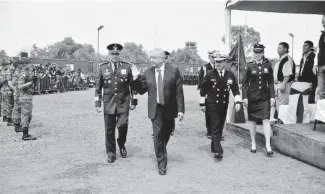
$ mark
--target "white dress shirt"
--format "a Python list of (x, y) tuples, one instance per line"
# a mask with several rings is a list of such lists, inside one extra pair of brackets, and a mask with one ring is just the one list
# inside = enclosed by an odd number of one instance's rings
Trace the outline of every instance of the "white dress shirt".
[(301, 70), (300, 71), (300, 75), (302, 75), (304, 67), (305, 67), (305, 65), (307, 58), (310, 54), (312, 51), (307, 52), (309, 53), (303, 54), (303, 62), (300, 68)]
[(273, 76), (274, 74), (274, 81), (278, 81), (277, 79), (279, 67), (279, 65), (283, 58), (286, 58), (284, 57), (288, 56), (288, 60), (283, 66), (282, 72), (284, 77), (289, 76), (292, 74), (293, 62), (292, 58), (287, 54), (286, 54), (281, 57), (280, 58), (277, 62), (274, 67)]
[(155, 75), (156, 81), (157, 91), (156, 89), (157, 97), (157, 103), (159, 104), (161, 103), (159, 98), (159, 94), (158, 90), (159, 92), (158, 78), (159, 74), (158, 70), (161, 70), (162, 81), (164, 82), (164, 75), (165, 65), (163, 62), (163, 65), (159, 68), (155, 68)]

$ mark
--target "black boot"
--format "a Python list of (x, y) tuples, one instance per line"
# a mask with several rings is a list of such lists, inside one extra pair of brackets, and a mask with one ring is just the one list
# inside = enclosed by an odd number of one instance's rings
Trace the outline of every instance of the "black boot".
[(8, 121), (6, 116), (3, 116), (3, 122), (7, 122)]
[(15, 123), (15, 132), (23, 132), (22, 128), (21, 127), (20, 123)]
[(23, 133), (22, 140), (28, 141), (29, 140), (36, 140), (37, 138), (32, 136), (29, 134), (28, 133), (28, 127), (24, 127), (23, 129)]
[(13, 125), (12, 120), (13, 119), (9, 118), (7, 120), (7, 126), (14, 126), (14, 123)]

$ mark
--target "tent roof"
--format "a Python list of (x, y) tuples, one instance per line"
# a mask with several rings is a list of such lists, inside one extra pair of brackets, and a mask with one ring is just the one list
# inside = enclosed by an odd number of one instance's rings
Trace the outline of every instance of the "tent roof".
[(259, 1), (238, 0), (236, 1), (232, 0), (228, 0), (226, 4), (227, 8), (230, 9), (234, 10), (253, 11), (270, 12), (285, 13), (308, 14), (317, 14), (324, 15), (325, 13), (325, 1), (274, 1), (269, 1), (265, 0)]

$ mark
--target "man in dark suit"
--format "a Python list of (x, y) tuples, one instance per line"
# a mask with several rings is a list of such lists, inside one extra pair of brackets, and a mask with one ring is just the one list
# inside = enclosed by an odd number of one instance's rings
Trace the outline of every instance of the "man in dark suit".
[[(213, 55), (216, 52), (214, 51), (209, 51), (208, 53), (210, 62), (202, 66), (200, 70), (199, 71), (198, 84), (198, 88), (199, 90), (202, 86), (202, 85), (204, 78), (208, 71), (213, 70), (213, 69), (215, 65), (215, 61)], [(211, 122), (211, 117), (208, 115), (211, 115), (207, 112), (205, 112), (205, 119), (207, 131), (206, 136), (209, 139), (211, 139), (212, 135)]]
[(315, 94), (317, 86), (317, 77), (313, 72), (313, 70), (315, 55), (313, 48), (314, 46), (312, 41), (307, 40), (307, 41), (304, 42), (303, 49), (303, 56), (300, 62), (300, 67), (298, 79), (299, 82), (307, 82), (312, 84), (312, 89), (309, 95), (308, 103), (315, 103)]
[(148, 116), (152, 122), (154, 134), (154, 144), (155, 152), (158, 163), (159, 175), (166, 175), (167, 157), (167, 152), (166, 147), (172, 131), (175, 125), (175, 118), (178, 117), (180, 122), (183, 119), (185, 110), (182, 79), (179, 69), (171, 64), (165, 63), (165, 52), (161, 49), (154, 49), (150, 54), (150, 59), (154, 65), (145, 71), (144, 75), (140, 75), (138, 79), (134, 83), (134, 87), (139, 94), (143, 94), (148, 92)]
[[(127, 153), (125, 145), (128, 129), (128, 123), (129, 109), (134, 110), (137, 104), (137, 99), (132, 95), (136, 93), (131, 88), (131, 84), (133, 83), (133, 79), (136, 75), (133, 74), (131, 64), (120, 60), (119, 54), (123, 47), (119, 44), (111, 44), (106, 47), (108, 48), (111, 60), (100, 65), (99, 74), (96, 84), (95, 93), (95, 105), (97, 112), (101, 113), (101, 101), (103, 101), (104, 107), (105, 135), (105, 140), (108, 163), (113, 163), (116, 159), (115, 127), (117, 127), (119, 131), (119, 135), (117, 142), (120, 149), (120, 153), (123, 158), (127, 157)], [(103, 90), (103, 96), (102, 93), (102, 88)]]
[(200, 105), (203, 112), (207, 112), (211, 118), (212, 139), (211, 144), (211, 152), (215, 154), (215, 158), (219, 160), (223, 158), (223, 150), (220, 142), (221, 140), (222, 132), (226, 118), (229, 100), (229, 94), (230, 88), (235, 98), (236, 107), (236, 112), (240, 111), (241, 98), (238, 85), (235, 78), (234, 74), (230, 71), (226, 70), (225, 67), (230, 64), (229, 55), (223, 52), (218, 52), (215, 57), (215, 69), (208, 71), (207, 75), (205, 76), (200, 89)]

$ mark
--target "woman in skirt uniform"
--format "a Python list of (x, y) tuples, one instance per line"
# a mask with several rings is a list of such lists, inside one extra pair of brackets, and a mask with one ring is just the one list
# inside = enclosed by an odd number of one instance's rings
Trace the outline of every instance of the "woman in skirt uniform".
[(247, 64), (245, 78), (242, 86), (244, 103), (247, 108), (248, 112), (248, 120), (252, 123), (252, 127), (250, 128), (251, 142), (251, 152), (256, 154), (256, 144), (255, 140), (256, 130), (256, 123), (263, 123), (263, 127), (265, 138), (266, 146), (265, 144), (267, 155), (272, 157), (273, 153), (270, 143), (271, 135), (270, 115), (271, 106), (274, 106), (275, 101), (274, 84), (273, 72), (272, 65), (264, 56), (264, 49), (265, 47), (261, 44), (255, 44), (253, 49), (254, 53), (254, 61)]

